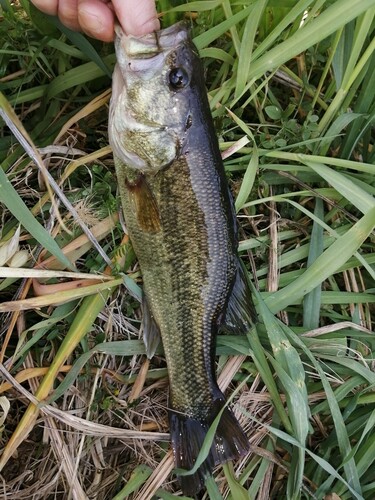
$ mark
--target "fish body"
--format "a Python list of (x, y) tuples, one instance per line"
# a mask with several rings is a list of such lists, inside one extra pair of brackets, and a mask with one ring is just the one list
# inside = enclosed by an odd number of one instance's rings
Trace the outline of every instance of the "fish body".
[[(225, 404), (225, 399), (217, 385), (215, 373), (215, 337), (220, 329), (248, 332), (256, 318), (248, 287), (237, 253), (237, 228), (233, 203), (228, 187), (207, 99), (201, 62), (185, 26), (178, 24), (164, 30), (138, 38), (126, 36), (118, 29), (115, 43), (118, 63), (114, 75), (109, 125), (109, 134), (114, 153), (119, 188), (126, 225), (143, 274), (144, 297), (143, 308), (145, 341), (149, 356), (153, 355), (159, 332), (162, 339), (170, 381), (170, 418), (171, 438), (176, 464), (180, 468), (191, 469), (194, 464), (208, 429)], [(205, 478), (216, 464), (242, 455), (249, 450), (248, 440), (231, 411), (224, 408), (209, 457), (194, 475), (180, 477), (183, 490), (186, 494), (194, 494), (202, 488)]]

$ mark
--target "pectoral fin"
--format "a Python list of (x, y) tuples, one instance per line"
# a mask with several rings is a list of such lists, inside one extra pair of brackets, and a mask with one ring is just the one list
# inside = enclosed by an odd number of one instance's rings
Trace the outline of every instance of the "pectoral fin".
[(241, 334), (247, 334), (249, 331), (257, 321), (257, 317), (251, 294), (245, 273), (245, 271), (241, 263), (239, 261), (236, 278), (228, 304), (224, 321), (221, 327), (226, 333)]
[(153, 357), (158, 346), (160, 342), (161, 338), (159, 329), (154, 319), (144, 294), (142, 304), (142, 319), (143, 339), (146, 349), (146, 354), (149, 359)]
[(127, 187), (130, 191), (131, 197), (139, 225), (145, 232), (153, 233), (160, 232), (161, 227), (159, 211), (156, 199), (144, 176), (140, 175), (135, 182), (127, 182)]

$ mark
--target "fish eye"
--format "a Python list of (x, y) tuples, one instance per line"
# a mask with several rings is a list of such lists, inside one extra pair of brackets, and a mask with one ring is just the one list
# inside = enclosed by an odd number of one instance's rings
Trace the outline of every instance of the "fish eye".
[(189, 77), (187, 73), (184, 69), (180, 67), (176, 67), (171, 69), (168, 76), (169, 78), (169, 83), (171, 88), (175, 90), (179, 90), (187, 86), (189, 82)]

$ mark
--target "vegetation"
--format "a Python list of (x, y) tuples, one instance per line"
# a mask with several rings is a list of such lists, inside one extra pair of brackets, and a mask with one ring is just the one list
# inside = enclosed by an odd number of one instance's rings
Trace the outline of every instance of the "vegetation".
[[(211, 0), (187, 3), (158, 1), (164, 27), (182, 18), (188, 19), (207, 72), (209, 97), (240, 222), (240, 253), (252, 279), (261, 323), (246, 337), (220, 335), (217, 346), (219, 379), (253, 445), (251, 454), (217, 469), (202, 498), (260, 499), (281, 498), (371, 499), (375, 497), (375, 383), (374, 362), (375, 336), (371, 332), (374, 297), (375, 157), (373, 129), (375, 110), (375, 51), (374, 28), (375, 0)], [(167, 434), (167, 373), (161, 347), (151, 362), (145, 358), (140, 329), (141, 275), (118, 212), (113, 163), (107, 139), (107, 114), (111, 72), (114, 62), (113, 46), (84, 38), (37, 12), (25, 1), (1, 0), (0, 111), (4, 126), (0, 138), (0, 295), (1, 299), (0, 392), (0, 498), (26, 498), (169, 499), (179, 495)]]

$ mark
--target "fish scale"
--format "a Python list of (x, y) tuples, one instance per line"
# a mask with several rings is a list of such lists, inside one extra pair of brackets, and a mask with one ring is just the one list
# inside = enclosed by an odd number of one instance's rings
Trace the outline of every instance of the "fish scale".
[[(191, 176), (186, 162), (176, 161), (167, 171), (148, 179), (149, 186), (158, 201), (161, 223), (161, 233), (156, 235), (141, 231), (138, 225), (136, 215), (131, 209), (131, 200), (125, 183), (120, 184), (121, 197), (126, 218), (127, 227), (143, 272), (145, 268), (144, 277), (145, 292), (162, 335), (164, 350), (166, 355), (171, 383), (171, 404), (179, 411), (186, 411), (191, 402), (193, 393), (196, 407), (196, 395), (199, 394), (199, 401), (203, 401), (205, 408), (201, 408), (202, 413), (208, 414), (213, 398), (207, 380), (207, 365), (212, 359), (205, 360), (205, 347), (211, 344), (212, 318), (218, 302), (215, 298), (210, 296), (203, 311), (202, 294), (202, 285), (215, 287), (221, 295), (221, 302), (225, 302), (226, 294), (216, 277), (218, 273), (213, 274), (209, 284), (207, 268), (208, 244), (206, 229), (205, 214), (200, 208), (191, 184)], [(202, 335), (197, 339), (196, 331), (201, 331)], [(186, 387), (193, 387), (193, 392)], [(194, 412), (193, 406), (189, 411)]]

